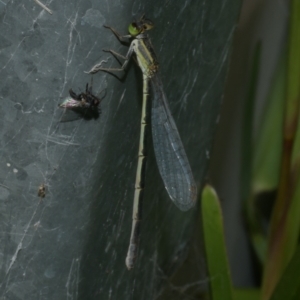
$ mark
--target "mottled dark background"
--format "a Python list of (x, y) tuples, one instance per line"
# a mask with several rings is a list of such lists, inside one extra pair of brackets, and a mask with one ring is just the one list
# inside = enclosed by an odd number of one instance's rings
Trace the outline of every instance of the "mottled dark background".
[[(20, 300), (53, 299), (157, 299), (167, 279), (185, 258), (197, 209), (182, 214), (169, 199), (157, 169), (151, 142), (149, 144), (149, 161), (147, 171), (142, 232), (139, 255), (135, 269), (129, 272), (124, 263), (130, 234), (134, 183), (136, 169), (142, 89), (141, 71), (131, 62), (121, 82), (109, 74), (99, 73), (93, 76), (93, 91), (97, 96), (106, 89), (106, 95), (102, 102), (102, 113), (97, 120), (79, 120), (61, 123), (64, 111), (57, 106), (67, 96), (70, 87), (77, 93), (84, 91), (86, 83), (91, 83), (91, 76), (84, 73), (96, 63), (110, 56), (101, 49), (110, 47), (125, 54), (127, 50), (103, 25), (108, 24), (125, 34), (132, 19), (145, 13), (156, 25), (150, 34), (160, 62), (161, 75), (169, 102), (199, 188), (203, 182), (211, 153), (212, 143), (218, 120), (231, 46), (240, 6), (240, 1), (123, 1), (48, 1), (43, 3), (53, 11), (52, 16), (33, 1), (15, 1), (1, 0), (0, 5), (0, 241), (0, 299)], [(42, 200), (36, 195), (41, 184), (46, 185), (46, 197)], [(110, 58), (107, 66), (117, 65), (114, 59)]]

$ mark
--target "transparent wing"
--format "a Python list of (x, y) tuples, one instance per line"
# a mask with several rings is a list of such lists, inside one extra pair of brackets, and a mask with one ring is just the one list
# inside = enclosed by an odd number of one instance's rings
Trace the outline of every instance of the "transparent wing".
[(195, 205), (197, 196), (197, 189), (187, 157), (184, 149), (176, 126), (172, 116), (171, 115), (163, 89), (162, 84), (158, 76), (155, 76), (150, 79), (150, 83), (152, 94), (152, 132), (154, 149), (159, 171), (163, 180), (166, 189), (170, 197), (177, 207), (183, 211), (186, 211)]
[(67, 96), (69, 97), (66, 97), (64, 101), (60, 104), (59, 105), (60, 108), (66, 108), (73, 109), (71, 108), (81, 107), (81, 101), (71, 98), (73, 97)]
[(65, 99), (60, 105), (59, 103), (59, 107), (64, 109), (64, 111), (60, 120), (61, 123), (73, 121), (80, 119), (90, 120), (93, 119), (98, 119), (100, 112), (100, 108), (96, 107), (91, 107), (81, 101), (74, 99), (70, 96), (69, 96), (65, 98)]

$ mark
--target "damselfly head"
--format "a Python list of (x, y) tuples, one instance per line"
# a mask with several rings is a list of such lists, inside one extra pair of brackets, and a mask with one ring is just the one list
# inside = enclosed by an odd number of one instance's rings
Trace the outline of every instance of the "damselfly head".
[(145, 18), (145, 15), (143, 15), (140, 19), (140, 20), (133, 22), (130, 24), (128, 29), (129, 33), (132, 37), (134, 37), (148, 30), (151, 30), (154, 26), (153, 22), (150, 20)]

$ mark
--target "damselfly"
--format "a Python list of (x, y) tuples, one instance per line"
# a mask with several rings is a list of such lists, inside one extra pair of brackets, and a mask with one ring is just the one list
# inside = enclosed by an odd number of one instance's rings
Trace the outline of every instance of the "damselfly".
[(113, 32), (120, 42), (131, 42), (126, 57), (112, 50), (106, 50), (116, 57), (124, 59), (124, 62), (121, 68), (103, 68), (101, 63), (94, 66), (88, 73), (95, 73), (99, 71), (105, 71), (109, 72), (118, 71), (124, 71), (132, 55), (135, 54), (137, 63), (143, 74), (143, 99), (140, 138), (135, 186), (135, 190), (133, 208), (133, 218), (130, 242), (125, 262), (128, 269), (133, 268), (137, 255), (138, 248), (141, 217), (142, 201), (144, 185), (143, 186), (146, 164), (145, 147), (145, 132), (147, 125), (147, 110), (149, 99), (149, 91), (151, 86), (152, 98), (151, 121), (154, 150), (159, 171), (164, 183), (166, 189), (171, 199), (180, 210), (185, 211), (194, 206), (196, 202), (197, 193), (197, 189), (187, 157), (176, 126), (170, 111), (161, 81), (158, 75), (158, 61), (148, 35), (144, 32), (153, 28), (154, 24), (143, 16), (139, 20), (130, 24), (128, 29), (129, 35), (122, 36), (114, 29), (108, 26), (104, 26)]
[(69, 96), (60, 104), (59, 105), (60, 108), (63, 108), (74, 111), (77, 114), (86, 119), (93, 119), (91, 118), (97, 119), (99, 116), (100, 110), (99, 106), (102, 100), (103, 99), (99, 98), (92, 94), (92, 85), (89, 89), (88, 82), (86, 85), (86, 92), (84, 93), (76, 94), (71, 88), (69, 91)]

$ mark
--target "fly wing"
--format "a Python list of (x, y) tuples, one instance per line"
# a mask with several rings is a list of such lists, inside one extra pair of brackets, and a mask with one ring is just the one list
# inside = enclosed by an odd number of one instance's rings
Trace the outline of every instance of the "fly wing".
[(185, 211), (189, 209), (195, 205), (197, 196), (197, 189), (187, 157), (183, 146), (176, 126), (168, 106), (166, 97), (163, 90), (162, 84), (158, 76), (155, 76), (150, 79), (150, 83), (152, 92), (152, 131), (154, 150), (159, 171), (163, 180), (166, 189), (169, 195), (172, 200), (180, 210)]
[(72, 97), (69, 96), (60, 104), (59, 105), (60, 108), (67, 108), (71, 109), (73, 108), (80, 107), (81, 103), (80, 101), (72, 98)]
[(75, 99), (70, 96), (68, 96), (59, 106), (60, 108), (64, 108), (64, 111), (60, 121), (61, 123), (78, 120), (79, 119), (83, 119), (87, 120), (96, 119), (99, 117), (100, 110), (96, 107), (90, 107), (89, 103), (84, 103), (81, 101)]

